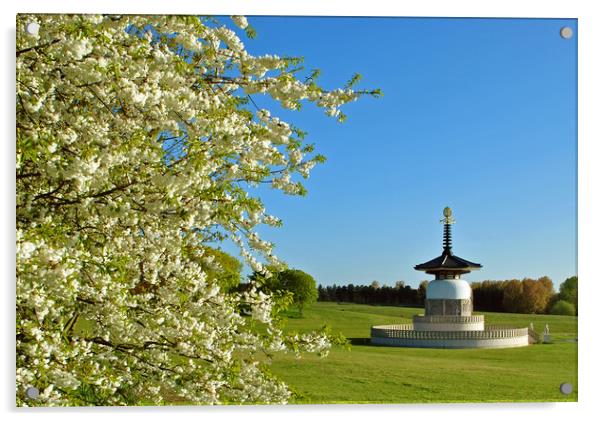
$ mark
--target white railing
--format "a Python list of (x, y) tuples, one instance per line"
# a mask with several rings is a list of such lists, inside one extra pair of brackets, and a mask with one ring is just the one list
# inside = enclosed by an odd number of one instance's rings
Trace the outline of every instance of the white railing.
[(417, 331), (412, 329), (412, 325), (407, 324), (405, 325), (393, 325), (373, 326), (371, 329), (371, 337), (390, 338), (417, 339), (455, 339), (459, 340), (466, 339), (487, 339), (510, 338), (522, 337), (528, 335), (528, 328), (499, 328), (490, 326), (483, 330), (459, 331)]

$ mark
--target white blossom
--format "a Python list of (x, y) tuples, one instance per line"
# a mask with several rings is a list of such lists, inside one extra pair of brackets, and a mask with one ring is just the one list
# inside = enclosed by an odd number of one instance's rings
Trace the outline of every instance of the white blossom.
[(246, 29), (248, 26), (248, 22), (246, 17), (244, 16), (232, 16), (232, 19), (235, 24), (240, 28), (242, 29)]
[[(287, 108), (297, 108), (301, 101), (311, 101), (332, 115), (358, 95), (351, 90), (326, 91), (294, 79), (291, 61), (273, 55), (250, 56), (238, 36), (225, 26), (205, 25), (205, 20), (189, 16), (17, 15), (17, 149), (16, 246), (17, 364), (16, 371), (17, 405), (123, 405), (144, 402), (162, 405), (166, 394), (195, 403), (216, 404), (226, 402), (285, 403), (292, 395), (284, 383), (267, 374), (267, 366), (255, 357), (265, 352), (303, 350), (325, 354), (330, 346), (326, 336), (317, 332), (288, 337), (274, 321), (275, 297), (253, 285), (249, 291), (226, 293), (207, 269), (206, 242), (225, 236), (234, 240), (249, 267), (262, 273), (266, 264), (281, 266), (271, 244), (256, 233), (258, 225), (280, 226), (281, 220), (268, 214), (250, 187), (264, 181), (290, 195), (303, 193), (297, 178), (307, 176), (315, 161), (304, 156), (302, 140), (293, 127), (268, 111), (242, 107), (240, 99), (256, 93), (269, 95)], [(39, 400), (27, 400), (24, 393), (31, 386), (41, 391)], [(31, 21), (40, 24), (38, 34), (27, 34), (26, 27)], [(249, 27), (245, 17), (234, 16), (234, 23), (242, 29)], [(264, 324), (268, 334), (259, 334), (250, 321)], [(250, 318), (240, 310), (250, 305)]]

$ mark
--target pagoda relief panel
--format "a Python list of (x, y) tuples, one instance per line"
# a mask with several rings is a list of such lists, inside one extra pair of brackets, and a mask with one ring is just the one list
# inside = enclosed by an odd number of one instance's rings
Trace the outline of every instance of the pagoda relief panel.
[(425, 302), (425, 315), (463, 316), (470, 316), (472, 313), (472, 299), (427, 299)]

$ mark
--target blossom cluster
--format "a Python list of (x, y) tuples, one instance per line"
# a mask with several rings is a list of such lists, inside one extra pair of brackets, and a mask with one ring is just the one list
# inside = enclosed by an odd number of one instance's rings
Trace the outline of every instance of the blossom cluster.
[[(259, 356), (277, 350), (327, 352), (330, 345), (323, 332), (289, 337), (275, 324), (273, 297), (253, 287), (244, 293), (226, 293), (205, 271), (207, 243), (229, 237), (240, 246), (242, 255), (253, 269), (262, 271), (265, 263), (280, 264), (272, 253), (273, 245), (256, 235), (257, 225), (279, 226), (281, 220), (267, 213), (259, 199), (251, 195), (252, 186), (266, 182), (290, 195), (304, 193), (297, 176), (306, 177), (319, 158), (307, 156), (298, 132), (266, 110), (252, 109), (246, 100), (252, 94), (267, 94), (288, 108), (298, 108), (300, 101), (310, 101), (336, 117), (340, 106), (356, 99), (359, 94), (348, 89), (331, 91), (297, 80), (290, 71), (290, 60), (273, 56), (252, 57), (234, 31), (225, 26), (206, 25), (202, 18), (187, 16), (21, 15), (17, 16), (17, 152), (16, 161), (17, 201), (16, 217), (17, 233), (17, 368), (17, 405), (88, 405), (161, 404), (167, 399), (210, 404), (233, 402), (285, 403), (290, 396), (287, 386), (269, 373)], [(25, 390), (34, 386), (42, 392), (37, 400), (26, 399)], [(234, 16), (237, 27), (249, 29), (245, 17)], [(32, 35), (25, 30), (29, 23), (39, 23), (39, 31)], [(250, 318), (242, 309), (250, 307)]]

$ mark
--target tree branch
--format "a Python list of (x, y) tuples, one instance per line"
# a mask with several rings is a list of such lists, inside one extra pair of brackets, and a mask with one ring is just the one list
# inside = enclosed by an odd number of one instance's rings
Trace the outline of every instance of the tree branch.
[(30, 51), (36, 50), (48, 47), (61, 41), (61, 39), (56, 39), (48, 43), (34, 46), (30, 47), (20, 50), (16, 51), (16, 57), (18, 57), (22, 54), (26, 53)]

